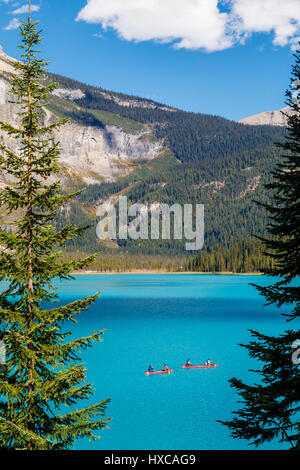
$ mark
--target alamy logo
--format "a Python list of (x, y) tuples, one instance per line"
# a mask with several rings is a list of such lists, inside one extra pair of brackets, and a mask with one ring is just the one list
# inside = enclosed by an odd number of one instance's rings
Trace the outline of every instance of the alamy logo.
[(6, 347), (4, 342), (2, 341), (0, 341), (0, 366), (2, 366), (6, 364)]
[(300, 362), (299, 358), (300, 352), (300, 340), (297, 340), (292, 343), (292, 348), (297, 350), (292, 354), (292, 363), (296, 365), (298, 365)]
[[(157, 240), (161, 237), (164, 240), (174, 239), (179, 240), (185, 239), (189, 241), (185, 245), (186, 250), (202, 250), (204, 243), (204, 204), (198, 204), (194, 206), (190, 204), (168, 206), (167, 204), (155, 203), (148, 205), (136, 203), (128, 207), (128, 201), (126, 196), (119, 196), (118, 200), (102, 204), (98, 207), (96, 215), (102, 218), (97, 226), (96, 232), (99, 239), (104, 240), (128, 239)], [(118, 201), (118, 219), (119, 225), (117, 234), (117, 211), (115, 206)], [(173, 222), (173, 230), (171, 230), (171, 219)]]
[(300, 80), (297, 80), (293, 81), (291, 88), (295, 90), (292, 94), (292, 103), (298, 105), (300, 105), (300, 101), (299, 97), (300, 93)]

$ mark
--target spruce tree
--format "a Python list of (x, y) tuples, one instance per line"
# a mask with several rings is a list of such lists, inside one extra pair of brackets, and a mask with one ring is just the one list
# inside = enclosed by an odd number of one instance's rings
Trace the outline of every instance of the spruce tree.
[(55, 88), (55, 84), (49, 84), (45, 74), (47, 63), (38, 57), (36, 48), (41, 40), (41, 32), (37, 28), (37, 22), (31, 21), (29, 0), (29, 20), (20, 24), (22, 60), (14, 63), (15, 72), (10, 92), (18, 112), (18, 126), (0, 122), (1, 129), (15, 139), (14, 150), (0, 143), (0, 167), (11, 177), (11, 182), (0, 193), (1, 211), (14, 217), (12, 226), (1, 224), (0, 237), (0, 281), (6, 281), (7, 288), (0, 293), (0, 341), (5, 345), (6, 363), (0, 372), (0, 449), (55, 450), (71, 448), (76, 440), (83, 437), (98, 439), (97, 431), (105, 428), (108, 418), (104, 418), (107, 399), (79, 410), (77, 406), (81, 400), (89, 398), (94, 391), (92, 384), (85, 382), (86, 367), (79, 358), (80, 351), (101, 340), (103, 331), (96, 332), (87, 337), (77, 339), (67, 338), (72, 334), (63, 330), (65, 322), (71, 321), (76, 322), (76, 315), (85, 310), (98, 298), (97, 294), (64, 306), (50, 305), (58, 300), (53, 279), (72, 279), (71, 271), (85, 267), (95, 256), (68, 263), (59, 263), (59, 247), (72, 238), (81, 235), (83, 229), (71, 224), (57, 231), (53, 220), (60, 207), (75, 194), (63, 195), (58, 180), (48, 178), (58, 173), (59, 143), (53, 141), (53, 130), (60, 127), (64, 121), (46, 125), (44, 108), (48, 96)]
[[(252, 330), (253, 341), (244, 346), (248, 350), (249, 356), (262, 362), (261, 369), (253, 371), (257, 373), (260, 380), (252, 385), (248, 385), (235, 378), (231, 379), (231, 386), (235, 388), (242, 399), (243, 408), (234, 412), (234, 418), (230, 421), (220, 421), (230, 428), (233, 437), (246, 439), (256, 446), (275, 439), (291, 449), (300, 449), (300, 385), (298, 360), (294, 348), (300, 348), (300, 328), (294, 330), (290, 329), (277, 336), (268, 336)], [(264, 204), (269, 216), (268, 238), (260, 238), (265, 248), (265, 254), (273, 260), (272, 267), (263, 271), (266, 276), (275, 276), (277, 281), (266, 287), (254, 285), (265, 298), (268, 305), (273, 304), (279, 307), (290, 307), (283, 314), (288, 322), (299, 322), (300, 310), (300, 289), (299, 284), (300, 264), (300, 167), (299, 163), (300, 153), (300, 50), (295, 53), (296, 62), (292, 69), (291, 86), (286, 92), (287, 102), (293, 114), (285, 113), (287, 120), (287, 135), (285, 141), (277, 144), (282, 151), (282, 162), (274, 168), (272, 175), (272, 182), (266, 186), (270, 193), (270, 204)]]

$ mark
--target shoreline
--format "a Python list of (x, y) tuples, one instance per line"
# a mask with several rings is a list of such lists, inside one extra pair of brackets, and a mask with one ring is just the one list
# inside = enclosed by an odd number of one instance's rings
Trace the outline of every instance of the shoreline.
[(224, 272), (199, 272), (187, 271), (183, 272), (177, 271), (170, 271), (148, 270), (132, 270), (130, 271), (102, 271), (104, 272), (98, 271), (76, 271), (70, 274), (75, 275), (92, 275), (90, 274), (99, 275), (113, 275), (120, 274), (118, 275), (133, 274), (172, 274), (176, 275), (181, 274), (192, 274), (197, 275), (201, 274), (210, 275), (235, 275), (239, 276), (248, 275), (263, 275), (262, 273), (254, 272), (246, 273)]

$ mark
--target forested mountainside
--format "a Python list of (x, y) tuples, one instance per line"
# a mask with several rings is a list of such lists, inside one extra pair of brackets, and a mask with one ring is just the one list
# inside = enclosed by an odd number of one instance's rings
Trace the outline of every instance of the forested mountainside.
[[(88, 115), (94, 110), (105, 111), (132, 121), (150, 125), (158, 139), (164, 139), (165, 144), (182, 163), (196, 163), (202, 160), (209, 160), (244, 151), (273, 145), (276, 140), (281, 139), (285, 131), (277, 126), (248, 126), (216, 116), (197, 113), (191, 113), (167, 107), (149, 100), (105, 91), (91, 86), (83, 85), (78, 82), (56, 75), (51, 75), (52, 79), (68, 90), (81, 90), (81, 97), (75, 95), (72, 101), (79, 107), (72, 117), (79, 120), (91, 119)], [(95, 125), (101, 125), (101, 118), (99, 114)]]
[[(213, 166), (204, 161), (193, 167), (174, 166), (170, 168), (162, 166), (162, 161), (154, 161), (142, 168), (130, 177), (122, 178), (116, 182), (89, 186), (77, 200), (69, 214), (88, 224), (89, 217), (84, 209), (94, 207), (94, 214), (99, 203), (109, 199), (111, 194), (118, 194), (127, 195), (130, 202), (163, 202), (170, 205), (174, 203), (205, 203), (205, 250), (210, 250), (219, 245), (227, 247), (233, 242), (246, 238), (253, 234), (263, 233), (266, 225), (265, 212), (253, 202), (253, 197), (264, 201), (265, 197), (262, 183), (270, 180), (270, 172), (279, 155), (271, 147), (264, 150), (246, 152), (223, 159), (216, 160)], [(183, 251), (183, 243), (176, 241), (142, 241), (120, 240), (119, 245), (126, 249), (148, 253), (179, 253)], [(95, 237), (96, 216), (94, 215), (92, 226), (85, 236), (85, 246), (97, 248)], [(170, 166), (175, 164), (170, 157)], [(79, 249), (79, 244), (73, 247)]]
[[(95, 228), (97, 221), (95, 210), (99, 203), (110, 200), (111, 196), (120, 194), (128, 196), (129, 203), (139, 202), (150, 203), (160, 202), (169, 204), (180, 203), (205, 204), (205, 251), (212, 251), (218, 246), (228, 247), (234, 242), (248, 238), (253, 234), (260, 234), (264, 232), (266, 224), (265, 212), (254, 203), (253, 199), (265, 200), (264, 183), (270, 181), (271, 171), (278, 160), (279, 154), (274, 142), (282, 140), (286, 128), (277, 126), (249, 126), (216, 116), (184, 112), (153, 101), (112, 92), (89, 86), (64, 77), (51, 75), (51, 79), (59, 83), (59, 96), (69, 93), (67, 110), (59, 109), (53, 101), (52, 110), (66, 116), (71, 112), (72, 119), (85, 125), (103, 126), (112, 124), (121, 126), (127, 132), (138, 132), (142, 124), (152, 131), (152, 140), (156, 139), (164, 145), (165, 151), (158, 157), (150, 162), (140, 160), (138, 167), (130, 174), (113, 181), (88, 186), (68, 214), (79, 222), (93, 223), (82, 241), (69, 247), (73, 250), (81, 250), (83, 246), (92, 251), (99, 249), (99, 244), (95, 237)], [(147, 253), (176, 254), (184, 253), (184, 242), (171, 240), (142, 240), (134, 241), (130, 240), (118, 240), (119, 249)], [(115, 245), (113, 251), (118, 249)]]
[(203, 252), (188, 260), (185, 266), (186, 271), (190, 272), (222, 272), (249, 273), (260, 272), (264, 269), (271, 269), (274, 265), (274, 261), (271, 257), (264, 255), (264, 249), (260, 241), (254, 238), (251, 238), (233, 243), (228, 249), (221, 246), (208, 253)]
[[(279, 157), (279, 152), (273, 143), (283, 139), (286, 129), (282, 126), (246, 125), (215, 116), (186, 112), (146, 99), (96, 88), (62, 76), (49, 74), (47, 80), (58, 82), (58, 88), (51, 97), (46, 110), (46, 118), (51, 121), (57, 117), (67, 117), (72, 119), (61, 131), (58, 137), (61, 142), (62, 150), (60, 179), (64, 190), (81, 188), (85, 190), (76, 200), (64, 207), (57, 220), (58, 226), (67, 220), (90, 226), (81, 240), (72, 243), (67, 246), (68, 250), (89, 252), (99, 250), (105, 251), (170, 255), (186, 255), (185, 241), (163, 240), (124, 240), (111, 244), (98, 241), (96, 235), (96, 209), (100, 203), (117, 200), (116, 195), (127, 195), (129, 202), (156, 203), (205, 204), (205, 251), (211, 251), (220, 246), (226, 248), (239, 240), (247, 239), (250, 235), (263, 233), (266, 226), (265, 211), (254, 203), (253, 199), (266, 200), (263, 184), (270, 180), (271, 172)], [(11, 73), (7, 65), (10, 59), (3, 52), (0, 57), (0, 84), (2, 88), (2, 100), (0, 104), (1, 120), (12, 119), (15, 114), (13, 104), (9, 104), (8, 90)], [(0, 176), (0, 184), (6, 183), (5, 175)]]

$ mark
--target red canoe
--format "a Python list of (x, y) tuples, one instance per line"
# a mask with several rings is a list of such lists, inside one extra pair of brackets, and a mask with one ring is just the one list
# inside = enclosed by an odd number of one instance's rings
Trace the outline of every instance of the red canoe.
[(214, 363), (209, 365), (202, 364), (204, 365), (181, 365), (182, 368), (206, 368), (217, 367), (218, 365), (217, 363)]
[(168, 373), (173, 372), (173, 368), (167, 370), (153, 371), (146, 371), (144, 372), (146, 376), (147, 375), (160, 374), (164, 373)]

